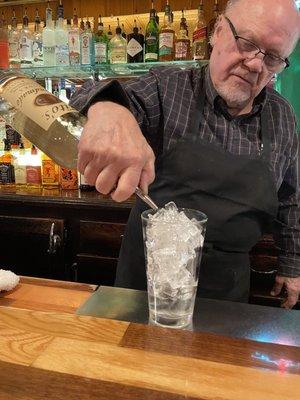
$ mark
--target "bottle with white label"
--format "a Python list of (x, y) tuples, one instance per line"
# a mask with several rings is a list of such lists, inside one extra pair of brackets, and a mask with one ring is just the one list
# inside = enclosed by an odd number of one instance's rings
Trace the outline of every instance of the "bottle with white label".
[(69, 52), (68, 33), (67, 29), (64, 26), (64, 20), (61, 18), (59, 18), (56, 24), (55, 33), (55, 52), (56, 66), (68, 66), (69, 64)]
[(13, 15), (11, 21), (11, 29), (10, 29), (8, 34), (9, 48), (9, 62), (10, 68), (19, 68), (20, 66), (20, 54), (19, 50), (20, 32), (18, 28), (17, 27), (17, 19), (15, 14), (15, 10), (13, 8)]
[(55, 37), (54, 22), (52, 19), (52, 9), (50, 8), (49, 1), (46, 10), (46, 25), (43, 31), (42, 35), (43, 43), (44, 61), (44, 65), (48, 67), (51, 66), (55, 66), (56, 62), (55, 55)]
[(39, 16), (38, 9), (36, 9), (35, 26), (33, 36), (33, 44), (32, 48), (33, 54), (33, 66), (44, 66), (43, 47), (42, 34), (40, 24), (41, 21)]
[(118, 21), (118, 25), (116, 29), (116, 35), (110, 40), (109, 47), (110, 63), (113, 64), (127, 63), (127, 41), (122, 36), (122, 31), (119, 25), (119, 19), (117, 19)]
[(20, 39), (19, 43), (20, 51), (20, 58), (21, 68), (26, 67), (31, 67), (32, 65), (33, 58), (32, 53), (32, 34), (28, 26), (29, 22), (29, 20), (27, 14), (27, 8), (25, 8), (25, 10), (23, 18), (23, 25), (20, 34)]
[(70, 30), (69, 28), (68, 34), (69, 54), (70, 65), (80, 65), (80, 31), (78, 25), (78, 17), (76, 13), (76, 8), (74, 8), (73, 23), (73, 24)]
[(80, 37), (81, 51), (81, 64), (84, 65), (90, 65), (94, 63), (94, 43), (93, 34), (91, 28), (90, 22), (87, 20), (85, 30), (81, 33)]
[(99, 15), (98, 24), (98, 28), (94, 38), (94, 45), (95, 63), (96, 65), (101, 64), (106, 64), (108, 61), (108, 44), (109, 40), (107, 35), (104, 32), (104, 27), (102, 21), (101, 15)]
[(1, 71), (0, 76), (0, 114), (7, 123), (33, 143), (42, 151), (54, 160), (58, 164), (70, 169), (76, 169), (77, 165), (77, 149), (78, 143), (83, 127), (86, 122), (86, 118), (70, 106), (66, 104), (52, 94), (48, 92), (40, 85), (35, 81), (17, 72), (13, 72)]
[(136, 20), (133, 21), (135, 25), (133, 29), (133, 33), (129, 34), (128, 37), (127, 51), (128, 63), (138, 63), (143, 62), (144, 54), (144, 35), (140, 34), (136, 22)]
[(159, 34), (159, 61), (170, 61), (174, 60), (175, 37), (175, 31), (173, 27), (172, 16), (171, 7), (170, 9), (169, 1), (167, 0), (167, 3), (165, 7), (164, 23)]

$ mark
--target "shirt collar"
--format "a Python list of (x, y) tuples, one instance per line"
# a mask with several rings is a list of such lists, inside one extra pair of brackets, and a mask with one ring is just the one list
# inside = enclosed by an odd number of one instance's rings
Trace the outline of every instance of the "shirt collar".
[(206, 65), (204, 78), (205, 84), (206, 97), (209, 103), (214, 109), (214, 110), (223, 114), (226, 119), (230, 120), (235, 119), (239, 120), (243, 120), (258, 114), (262, 111), (267, 99), (267, 92), (265, 87), (254, 100), (253, 107), (250, 113), (241, 115), (237, 117), (233, 117), (228, 113), (226, 104), (224, 100), (220, 97), (215, 88), (211, 79), (209, 68), (210, 67)]

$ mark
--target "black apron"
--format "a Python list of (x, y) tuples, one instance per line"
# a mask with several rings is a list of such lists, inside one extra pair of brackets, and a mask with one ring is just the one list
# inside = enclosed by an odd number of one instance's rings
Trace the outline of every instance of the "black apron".
[[(196, 102), (195, 117), (185, 138), (181, 139), (156, 162), (156, 179), (149, 189), (149, 194), (158, 205), (162, 206), (170, 201), (174, 201), (178, 207), (197, 209), (208, 216), (205, 244), (201, 263), (197, 296), (203, 297), (244, 302), (248, 302), (250, 279), (250, 269), (249, 252), (261, 237), (263, 233), (276, 217), (278, 208), (277, 190), (271, 173), (270, 160), (271, 147), (266, 110), (261, 111), (261, 134), (263, 146), (262, 154), (258, 156), (236, 155), (230, 153), (217, 144), (209, 143), (199, 137), (199, 126), (203, 113), (205, 98), (203, 72)], [(147, 289), (141, 218), (141, 213), (149, 207), (138, 198), (129, 218), (119, 256), (115, 285), (123, 287), (143, 290)]]

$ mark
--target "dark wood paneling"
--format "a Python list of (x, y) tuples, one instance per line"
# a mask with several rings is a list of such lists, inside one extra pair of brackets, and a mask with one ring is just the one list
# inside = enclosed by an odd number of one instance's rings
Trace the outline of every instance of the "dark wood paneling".
[(117, 263), (117, 258), (101, 257), (83, 254), (77, 254), (77, 262), (72, 266), (73, 270), (73, 280), (80, 282), (89, 283), (100, 285), (112, 286), (114, 283), (116, 271)]

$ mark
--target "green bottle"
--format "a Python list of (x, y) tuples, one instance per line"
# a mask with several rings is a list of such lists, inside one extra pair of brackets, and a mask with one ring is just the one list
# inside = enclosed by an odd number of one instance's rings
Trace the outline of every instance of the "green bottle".
[(96, 65), (108, 63), (108, 44), (109, 40), (108, 37), (104, 31), (101, 15), (99, 15), (97, 32), (95, 33), (94, 40), (94, 45), (95, 63)]
[(156, 21), (156, 10), (154, 9), (153, 0), (152, 2), (152, 7), (150, 11), (150, 19), (148, 23), (146, 28), (145, 39), (145, 62), (153, 62), (158, 61), (159, 45), (159, 27)]

